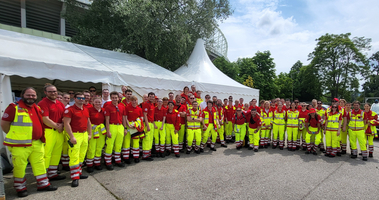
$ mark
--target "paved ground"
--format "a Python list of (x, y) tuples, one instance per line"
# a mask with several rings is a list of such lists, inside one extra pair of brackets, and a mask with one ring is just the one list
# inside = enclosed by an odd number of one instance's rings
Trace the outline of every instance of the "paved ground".
[[(152, 162), (141, 162), (137, 164), (132, 164), (122, 169), (116, 167), (114, 171), (104, 171), (92, 173), (88, 179), (80, 181), (79, 188), (71, 188), (69, 179), (52, 183), (60, 188), (54, 192), (37, 192), (35, 180), (29, 168), (27, 177), (29, 194), (28, 199), (128, 199), (293, 199), (378, 199), (379, 193), (379, 140), (375, 141), (376, 154), (366, 162), (361, 161), (361, 157), (352, 160), (347, 154), (341, 157), (331, 158), (320, 155), (305, 155), (303, 151), (290, 152), (286, 150), (272, 149), (265, 149), (255, 152), (244, 149), (237, 151), (232, 144), (227, 148), (218, 148), (216, 152), (211, 152), (207, 149), (202, 155), (192, 154), (188, 155), (184, 154), (179, 158), (172, 156), (164, 158), (159, 158)], [(16, 199), (16, 193), (12, 186), (13, 182), (11, 174), (5, 174), (5, 181), (6, 199)], [(69, 172), (63, 173), (69, 178)]]

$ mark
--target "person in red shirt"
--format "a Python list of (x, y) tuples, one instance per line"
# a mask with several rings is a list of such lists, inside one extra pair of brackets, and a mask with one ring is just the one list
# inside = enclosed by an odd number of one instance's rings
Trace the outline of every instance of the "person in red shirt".
[(184, 97), (186, 101), (185, 100), (186, 104), (189, 104), (189, 100), (190, 102), (189, 97), (189, 93), (190, 95), (189, 89), (186, 85), (183, 89), (183, 94), (182, 92), (181, 97)]
[(153, 143), (154, 133), (154, 124), (153, 126), (154, 118), (154, 113), (155, 107), (153, 103), (155, 100), (155, 95), (153, 92), (149, 92), (151, 93), (148, 93), (148, 100), (142, 104), (142, 108), (144, 117), (145, 125), (145, 136), (142, 143), (143, 157), (142, 159), (147, 161), (151, 161), (155, 160), (151, 157), (151, 151)]
[(165, 142), (166, 138), (165, 131), (164, 126), (165, 128), (165, 121), (167, 113), (167, 109), (163, 107), (163, 100), (159, 98), (157, 101), (158, 104), (156, 108), (155, 106), (154, 117), (154, 123), (153, 121), (154, 129), (155, 147), (156, 153), (156, 157), (164, 157), (165, 155)]
[(173, 149), (176, 157), (180, 157), (179, 151), (178, 132), (180, 128), (180, 115), (178, 111), (174, 109), (174, 103), (169, 101), (168, 105), (168, 109), (166, 117), (166, 124), (165, 122), (166, 128), (166, 155), (169, 156), (171, 151), (171, 142), (172, 140)]
[(303, 107), (299, 104), (299, 100), (297, 99), (294, 100), (294, 101), (298, 110), (301, 110), (302, 108)]
[(349, 114), (347, 117), (349, 129), (349, 136), (350, 144), (352, 152), (351, 158), (357, 158), (357, 139), (359, 144), (359, 145), (362, 152), (363, 161), (367, 161), (367, 144), (366, 137), (364, 129), (366, 121), (363, 119), (368, 118), (365, 116), (365, 112), (360, 109), (360, 102), (356, 100), (353, 104), (353, 108), (354, 108)]
[(327, 149), (326, 150), (325, 156), (331, 157), (335, 157), (336, 155), (341, 156), (340, 152), (337, 153), (337, 146), (338, 146), (337, 142), (339, 142), (339, 136), (341, 131), (342, 115), (339, 111), (337, 105), (332, 105), (331, 110), (331, 111), (326, 114), (325, 123), (325, 127), (326, 127), (324, 131)]
[(110, 93), (111, 104), (105, 107), (104, 113), (105, 117), (105, 125), (107, 134), (106, 145), (104, 156), (107, 170), (113, 170), (112, 159), (112, 153), (114, 150), (114, 156), (116, 165), (124, 168), (125, 164), (121, 162), (121, 150), (124, 138), (126, 131), (124, 127), (126, 127), (126, 122), (123, 118), (125, 108), (123, 103), (118, 103), (119, 99), (118, 92), (115, 91)]
[(257, 106), (257, 101), (258, 100), (254, 99), (252, 101), (252, 106), (249, 107), (249, 110), (252, 110), (254, 107), (257, 111), (257, 113), (261, 113), (261, 111), (260, 107)]
[(45, 167), (47, 168), (48, 176), (49, 180), (61, 180), (67, 178), (63, 175), (58, 175), (58, 167), (61, 157), (63, 146), (64, 139), (62, 117), (63, 119), (63, 113), (65, 109), (64, 105), (59, 101), (56, 100), (57, 92), (57, 88), (51, 84), (47, 84), (44, 88), (44, 92), (47, 98), (43, 98), (38, 104), (41, 109), (43, 118), (45, 133), (46, 142), (45, 147)]
[(250, 150), (254, 149), (254, 152), (258, 152), (260, 136), (261, 121), (260, 117), (257, 113), (257, 111), (254, 107), (253, 109), (247, 112), (248, 131), (249, 135), (249, 140), (250, 144), (248, 149)]
[(136, 126), (140, 124), (140, 128), (142, 129), (143, 121), (143, 115), (142, 108), (138, 106), (138, 100), (136, 96), (131, 96), (130, 98), (131, 102), (128, 107), (125, 108), (125, 110), (124, 114), (128, 130), (126, 136), (125, 134), (122, 152), (125, 163), (129, 164), (131, 163), (129, 159), (130, 149), (131, 144), (132, 142), (133, 152), (133, 156), (135, 163), (139, 163), (139, 149), (140, 139), (142, 139), (145, 137), (143, 131), (138, 130)]
[[(9, 151), (12, 153), (13, 167), (14, 187), (16, 190), (19, 197), (25, 197), (28, 195), (26, 185), (25, 171), (29, 160), (34, 174), (37, 180), (37, 191), (52, 191), (58, 188), (51, 186), (47, 177), (44, 160), (44, 153), (43, 144), (45, 141), (42, 123), (42, 114), (40, 109), (35, 103), (37, 99), (37, 94), (35, 89), (31, 87), (28, 87), (21, 92), (22, 99), (17, 102), (16, 104), (12, 103), (5, 109), (1, 122), (1, 129), (7, 134), (4, 140), (3, 144), (8, 147)], [(29, 130), (28, 128), (29, 134), (25, 134), (25, 132), (19, 132), (21, 125), (25, 131), (26, 123), (32, 126)], [(31, 119), (31, 125), (27, 123), (22, 122)], [(18, 119), (22, 117), (23, 121), (19, 123)], [(29, 137), (22, 138), (27, 135)], [(28, 140), (27, 144), (24, 140)]]
[(85, 99), (85, 101), (83, 105), (84, 107), (88, 109), (94, 106), (91, 104), (91, 95), (89, 91), (87, 90), (86, 90), (84, 91), (83, 92)]
[(88, 142), (91, 138), (92, 134), (91, 122), (89, 116), (89, 111), (83, 105), (85, 98), (83, 93), (77, 92), (74, 96), (75, 100), (75, 104), (64, 111), (64, 117), (63, 119), (64, 123), (64, 127), (70, 139), (69, 154), (70, 160), (69, 164), (71, 173), (71, 178), (72, 180), (71, 187), (77, 187), (79, 184), (79, 179), (85, 179), (89, 177), (82, 174), (82, 161), (84, 161), (88, 146)]
[[(321, 129), (322, 118), (317, 113), (315, 109), (311, 109), (309, 112), (309, 116), (306, 118), (305, 119), (305, 123), (304, 123), (306, 131), (307, 131), (306, 138), (307, 150), (304, 154), (308, 154), (312, 153), (315, 155), (317, 155), (317, 148), (321, 141), (322, 136), (321, 138), (322, 133), (320, 133)], [(311, 145), (311, 141), (314, 141), (314, 145)]]
[(376, 128), (377, 127), (373, 124), (377, 124), (378, 122), (378, 117), (377, 113), (371, 110), (371, 106), (369, 103), (365, 103), (364, 108), (364, 114), (365, 118), (364, 119), (366, 124), (365, 127), (365, 131), (367, 138), (369, 150), (369, 157), (373, 157), (374, 145), (373, 140), (377, 131)]
[(229, 105), (226, 105), (224, 109), (225, 111), (225, 127), (226, 143), (232, 142), (232, 133), (234, 128), (232, 121), (234, 117), (236, 108), (237, 107), (233, 106), (233, 97), (231, 96), (229, 96)]
[[(187, 106), (186, 101), (184, 97), (182, 97), (181, 100), (181, 106), (176, 110), (179, 112), (180, 116), (180, 128), (178, 134), (179, 148), (180, 152), (183, 152), (184, 135), (185, 133), (186, 117), (187, 109), (188, 111), (191, 107), (192, 109), (192, 104), (191, 106)], [(192, 94), (192, 100), (194, 100), (194, 98)]]
[(191, 85), (191, 92), (189, 93), (191, 93), (196, 97), (194, 98), (198, 98), (199, 97), (196, 91), (196, 86), (195, 85)]
[(237, 150), (240, 150), (242, 146), (243, 141), (245, 137), (246, 131), (246, 127), (245, 122), (246, 124), (246, 118), (245, 114), (241, 113), (243, 112), (242, 109), (237, 107), (236, 110), (236, 114), (233, 116), (232, 121), (232, 126), (234, 130), (235, 134), (235, 138), (236, 146)]
[(132, 91), (130, 89), (126, 89), (124, 93), (124, 97), (125, 96), (122, 100), (122, 104), (123, 103), (125, 107), (129, 106), (131, 102), (130, 98), (132, 95)]
[(221, 144), (221, 147), (225, 147), (226, 149), (227, 145), (226, 146), (224, 138), (225, 126), (225, 110), (223, 106), (222, 107), (222, 102), (220, 98), (219, 100), (218, 98), (216, 106), (217, 104), (216, 110), (218, 114), (219, 128), (217, 130), (218, 136), (220, 140)]
[(297, 138), (297, 151), (300, 147), (300, 136), (302, 140), (302, 146), (303, 150), (306, 150), (306, 140), (305, 142), (306, 136), (306, 132), (307, 134), (305, 127), (304, 122), (305, 124), (305, 119), (309, 117), (308, 116), (309, 111), (306, 109), (307, 105), (306, 103), (302, 102), (301, 105), (301, 109), (299, 111), (299, 132)]
[(242, 98), (239, 99), (239, 104), (235, 106), (237, 106), (241, 108), (243, 109), (241, 110), (245, 110), (245, 106), (243, 102), (244, 102), (244, 99)]
[(211, 134), (212, 138), (211, 146), (210, 147), (212, 151), (216, 151), (215, 147), (215, 143), (217, 138), (217, 128), (219, 127), (217, 113), (216, 109), (213, 107), (213, 103), (212, 101), (208, 101), (207, 103), (207, 107), (202, 111), (202, 115), (201, 116), (203, 119), (202, 123), (203, 125), (203, 130), (204, 132), (201, 145), (200, 147), (200, 151), (203, 152), (204, 150), (204, 146)]
[[(163, 97), (162, 99), (163, 103), (162, 107), (163, 105), (163, 108), (168, 109), (168, 105), (169, 99), (167, 97)], [(175, 105), (175, 102), (174, 103)]]
[(105, 144), (106, 136), (106, 129), (104, 123), (105, 118), (104, 114), (104, 110), (105, 109), (101, 108), (102, 101), (101, 97), (95, 97), (94, 96), (93, 101), (94, 106), (89, 108), (89, 112), (90, 120), (92, 124), (92, 135), (88, 145), (87, 160), (86, 158), (87, 172), (92, 173), (95, 167), (98, 170), (102, 170), (101, 164), (101, 160), (102, 150)]
[[(169, 92), (168, 97), (168, 101), (171, 101), (175, 104), (173, 105), (177, 105), (177, 103), (175, 99), (174, 98), (174, 93), (173, 92)], [(178, 94), (177, 96), (179, 96)], [(168, 104), (167, 105), (168, 107)]]

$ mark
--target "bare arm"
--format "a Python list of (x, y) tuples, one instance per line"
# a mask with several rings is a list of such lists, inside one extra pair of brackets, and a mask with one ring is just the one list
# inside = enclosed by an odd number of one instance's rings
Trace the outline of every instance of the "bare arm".
[(2, 130), (6, 133), (8, 133), (10, 129), (10, 126), (12, 122), (7, 121), (3, 120), (1, 122), (1, 126)]
[(70, 140), (72, 144), (76, 144), (76, 142), (77, 144), (76, 139), (73, 134), (72, 131), (70, 123), (71, 122), (71, 118), (65, 117), (63, 119), (65, 131), (67, 132), (70, 138)]
[(87, 125), (88, 139), (89, 141), (91, 139), (92, 133), (92, 127), (91, 123), (90, 118), (88, 118)]
[(110, 138), (111, 138), (111, 135), (109, 127), (110, 123), (109, 122), (110, 116), (105, 116), (105, 124), (107, 132), (107, 137)]

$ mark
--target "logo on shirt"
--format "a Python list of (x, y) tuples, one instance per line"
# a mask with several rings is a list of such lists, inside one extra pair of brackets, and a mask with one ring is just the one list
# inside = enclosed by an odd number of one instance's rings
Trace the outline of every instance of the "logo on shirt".
[(3, 116), (3, 118), (8, 118), (9, 116), (9, 114), (8, 113), (4, 113)]
[(67, 108), (64, 113), (67, 114), (69, 111)]
[(178, 117), (180, 117), (180, 114), (178, 114)]
[(104, 115), (105, 114), (108, 112), (104, 111)]
[(41, 110), (42, 114), (44, 113), (44, 110)]
[(145, 107), (145, 111), (148, 111), (147, 107), (146, 109)]

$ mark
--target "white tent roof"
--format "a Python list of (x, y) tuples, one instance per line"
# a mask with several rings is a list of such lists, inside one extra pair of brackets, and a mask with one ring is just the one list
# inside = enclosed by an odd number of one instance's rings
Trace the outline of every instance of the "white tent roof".
[(185, 86), (191, 84), (186, 79), (172, 72), (157, 65), (138, 56), (129, 54), (95, 48), (72, 43), (53, 40), (0, 29), (0, 73), (11, 76), (15, 75), (23, 77), (46, 78), (52, 80), (58, 79), (63, 81), (67, 80), (74, 81), (101, 83), (116, 85), (127, 85), (131, 87), (141, 95), (153, 91), (159, 94), (162, 89), (161, 95), (167, 96), (167, 91), (180, 91)]
[(182, 66), (174, 72), (179, 75), (195, 83), (199, 89), (211, 95), (221, 94), (220, 98), (224, 98), (230, 95), (237, 97), (235, 98), (246, 97), (249, 101), (253, 98), (258, 99), (259, 95), (259, 90), (251, 88), (241, 84), (227, 76), (216, 67), (214, 66), (212, 62), (209, 58), (205, 49), (204, 42), (202, 39), (198, 39), (193, 51), (191, 55), (186, 64)]

